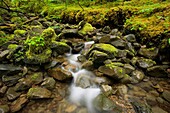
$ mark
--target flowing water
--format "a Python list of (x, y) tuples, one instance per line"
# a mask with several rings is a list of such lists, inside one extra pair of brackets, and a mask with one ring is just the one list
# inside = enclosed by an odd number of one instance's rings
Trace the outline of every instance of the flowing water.
[[(77, 61), (77, 57), (81, 54), (67, 54), (70, 65), (71, 64), (76, 66), (76, 70), (70, 70), (71, 74), (72, 72), (73, 78), (74, 78), (72, 83), (70, 87), (70, 95), (69, 97), (70, 101), (77, 105), (84, 106), (86, 106), (88, 110), (89, 113), (95, 113), (94, 107), (93, 105), (93, 101), (96, 96), (100, 93), (100, 89), (95, 83), (91, 83), (91, 85), (87, 87), (83, 88), (78, 85), (78, 81), (78, 79), (85, 79), (83, 78), (90, 80), (88, 81), (92, 82), (91, 79), (95, 77), (93, 73), (87, 70), (83, 69), (80, 68), (81, 64)], [(93, 41), (89, 42), (86, 42), (85, 45), (84, 49), (90, 48), (88, 47), (94, 43)], [(82, 83), (82, 82), (83, 81), (79, 81), (81, 84), (85, 84), (87, 83)]]

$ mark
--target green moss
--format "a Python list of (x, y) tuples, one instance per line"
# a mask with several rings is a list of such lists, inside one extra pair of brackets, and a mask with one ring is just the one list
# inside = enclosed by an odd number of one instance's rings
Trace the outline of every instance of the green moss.
[(32, 95), (32, 93), (36, 92), (40, 89), (36, 88), (30, 88), (28, 91), (27, 96), (29, 99)]
[(49, 39), (51, 43), (51, 41), (55, 41), (57, 36), (56, 36), (55, 32), (53, 28), (49, 28), (45, 29), (42, 33), (43, 38), (44, 37), (46, 41), (48, 40), (49, 42)]
[(16, 44), (10, 44), (8, 47), (9, 50), (14, 50), (19, 46)]
[(110, 68), (111, 69), (115, 69), (113, 68), (118, 67), (111, 63), (109, 64), (105, 64), (105, 66)]
[(26, 30), (15, 30), (14, 33), (16, 35), (24, 35), (26, 32)]
[(89, 32), (92, 32), (94, 29), (91, 24), (87, 23), (86, 23), (81, 30), (78, 31), (79, 34), (85, 35)]

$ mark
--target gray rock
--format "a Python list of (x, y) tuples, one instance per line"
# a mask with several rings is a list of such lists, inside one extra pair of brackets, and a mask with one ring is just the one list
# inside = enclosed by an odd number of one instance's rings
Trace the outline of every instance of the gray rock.
[(130, 74), (131, 72), (135, 70), (135, 68), (129, 64), (125, 64), (124, 67), (124, 68), (126, 72), (126, 74)]
[(27, 95), (21, 95), (18, 99), (13, 102), (12, 103), (10, 107), (11, 112), (13, 112), (13, 113), (18, 111), (22, 109), (28, 102), (28, 100), (26, 96)]
[(132, 77), (131, 77), (127, 74), (123, 75), (125, 76), (120, 80), (120, 83), (126, 84), (134, 82), (133, 81)]
[(1, 52), (0, 55), (0, 61), (3, 61), (9, 53), (11, 51), (7, 50), (5, 50)]
[(56, 83), (56, 81), (51, 77), (46, 77), (41, 85), (42, 86), (50, 90), (54, 88)]
[(134, 48), (130, 42), (128, 42), (127, 41), (126, 46), (125, 48), (134, 54), (136, 54), (136, 52)]
[(0, 113), (9, 113), (10, 109), (8, 105), (0, 105)]
[(10, 64), (0, 64), (0, 76), (4, 75), (8, 75), (9, 73), (9, 75), (14, 74), (21, 72), (22, 72), (22, 68), (21, 67)]
[(162, 93), (163, 98), (169, 102), (170, 102), (170, 91), (166, 90)]
[(66, 43), (62, 42), (53, 41), (51, 45), (52, 50), (55, 51), (60, 55), (64, 54), (65, 53), (70, 52), (70, 45), (69, 47)]
[(110, 43), (114, 46), (118, 48), (125, 48), (126, 46), (126, 42), (120, 38), (116, 38), (118, 39), (111, 40)]
[(132, 71), (131, 76), (133, 78), (139, 82), (140, 81), (142, 81), (145, 76), (145, 75), (142, 71), (136, 70), (134, 71)]
[(8, 100), (11, 100), (9, 101), (14, 100), (20, 96), (22, 94), (20, 92), (16, 92), (14, 87), (10, 87), (7, 91), (6, 95), (7, 95)]
[(146, 59), (141, 57), (137, 59), (137, 65), (142, 68), (146, 68), (145, 69), (150, 67), (156, 64), (156, 62), (150, 59)]
[(134, 34), (129, 34), (125, 36), (124, 35), (124, 39), (125, 39), (130, 42), (136, 42), (136, 38)]
[(110, 27), (108, 26), (106, 26), (101, 30), (105, 33), (110, 33), (111, 31)]
[(22, 75), (18, 74), (16, 75), (11, 76), (5, 75), (2, 76), (2, 80), (7, 86), (11, 86), (17, 83), (20, 78), (22, 78)]
[(62, 69), (58, 67), (57, 67), (50, 69), (48, 72), (48, 74), (56, 79), (61, 81), (68, 80), (72, 79), (72, 73), (66, 70)]
[(93, 103), (94, 107), (98, 112), (107, 113), (121, 113), (122, 111), (121, 110), (122, 108), (116, 104), (117, 103), (113, 101), (108, 98), (103, 94), (98, 95), (94, 100)]
[(170, 66), (166, 65), (158, 65), (148, 68), (147, 69), (147, 73), (149, 76), (158, 77), (168, 77), (168, 72), (165, 70)]
[(147, 58), (153, 59), (154, 58), (158, 55), (159, 49), (155, 47), (156, 48), (140, 48), (140, 49), (138, 53), (143, 56)]
[(30, 99), (38, 99), (47, 98), (51, 98), (51, 93), (52, 95), (51, 91), (50, 91), (45, 88), (37, 87), (33, 87), (35, 88), (30, 88), (28, 92), (27, 93), (27, 97)]
[(44, 66), (45, 69), (49, 69), (54, 67), (58, 64), (60, 63), (55, 60), (54, 60)]

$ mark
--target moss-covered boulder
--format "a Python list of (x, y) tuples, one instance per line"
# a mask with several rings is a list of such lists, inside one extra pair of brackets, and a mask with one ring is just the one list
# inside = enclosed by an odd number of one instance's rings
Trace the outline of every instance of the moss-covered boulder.
[(78, 32), (79, 35), (85, 35), (89, 32), (95, 31), (94, 30), (93, 26), (89, 23), (85, 23), (84, 25)]
[(45, 41), (52, 42), (50, 41), (55, 41), (57, 37), (57, 34), (56, 36), (55, 32), (53, 28), (49, 28), (45, 29), (42, 33), (43, 38), (44, 36)]
[(145, 69), (150, 67), (156, 64), (156, 62), (150, 59), (146, 59), (142, 57), (139, 57), (137, 60), (137, 65), (141, 68), (145, 68)]
[(92, 46), (92, 47), (88, 52), (86, 56), (86, 57), (90, 57), (89, 56), (93, 50), (97, 50), (107, 54), (108, 56), (108, 58), (113, 58), (117, 55), (118, 51), (118, 49), (113, 46), (109, 44), (105, 44), (101, 43), (100, 44), (96, 44)]
[(25, 30), (18, 30), (20, 29), (14, 31), (14, 35), (18, 36), (22, 36), (25, 35), (27, 31)]
[(68, 45), (64, 42), (62, 42), (52, 41), (51, 47), (53, 51), (55, 51), (60, 55), (61, 55), (70, 51), (70, 46)]

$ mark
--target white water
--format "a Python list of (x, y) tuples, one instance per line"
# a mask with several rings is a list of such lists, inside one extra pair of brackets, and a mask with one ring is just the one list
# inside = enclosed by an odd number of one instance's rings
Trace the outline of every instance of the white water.
[[(94, 98), (98, 95), (99, 95), (100, 91), (100, 89), (95, 85), (94, 87), (94, 85), (84, 89), (85, 88), (83, 88), (76, 86), (76, 81), (78, 77), (79, 76), (83, 74), (84, 75), (89, 77), (90, 80), (92, 76), (93, 77), (94, 77), (93, 73), (84, 69), (80, 69), (80, 65), (82, 65), (78, 62), (77, 61), (77, 57), (81, 54), (74, 54), (76, 55), (68, 54), (67, 54), (70, 65), (71, 64), (75, 65), (77, 67), (76, 72), (74, 72), (71, 70), (70, 70), (72, 73), (74, 78), (72, 84), (70, 88), (70, 95), (69, 97), (70, 101), (74, 103), (75, 104), (82, 106), (86, 106), (88, 110), (89, 113), (95, 113), (94, 107), (93, 106), (93, 102), (92, 102)], [(86, 43), (85, 44), (85, 49), (89, 47), (87, 46), (91, 46), (89, 45), (95, 43), (93, 42), (88, 42)]]

